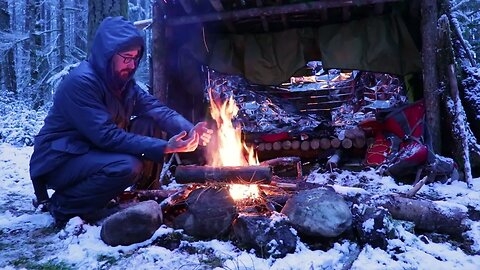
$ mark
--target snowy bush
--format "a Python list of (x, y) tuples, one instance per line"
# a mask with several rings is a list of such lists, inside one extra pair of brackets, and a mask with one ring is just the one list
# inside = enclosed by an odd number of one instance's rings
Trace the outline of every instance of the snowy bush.
[(32, 110), (27, 102), (15, 99), (12, 95), (6, 95), (2, 94), (0, 97), (0, 115), (3, 115), (0, 118), (0, 142), (5, 142), (17, 146), (32, 146), (34, 141), (34, 137), (38, 132), (43, 124), (43, 120), (46, 115), (46, 109), (42, 109), (38, 111)]

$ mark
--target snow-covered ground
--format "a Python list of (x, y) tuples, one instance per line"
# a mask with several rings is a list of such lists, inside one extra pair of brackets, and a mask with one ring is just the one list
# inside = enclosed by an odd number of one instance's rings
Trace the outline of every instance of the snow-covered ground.
[[(63, 230), (53, 228), (53, 218), (47, 213), (42, 212), (32, 206), (33, 192), (28, 173), (28, 163), (33, 147), (17, 147), (4, 143), (0, 147), (0, 266), (4, 269), (200, 269), (254, 269), (258, 270), (279, 269), (342, 269), (358, 248), (360, 252), (351, 269), (480, 269), (480, 221), (471, 221), (465, 239), (469, 240), (469, 249), (462, 248), (466, 245), (433, 234), (419, 235), (412, 234), (402, 222), (396, 226), (398, 238), (389, 241), (388, 249), (384, 250), (368, 246), (360, 247), (354, 242), (344, 240), (335, 244), (328, 250), (313, 250), (299, 240), (296, 252), (280, 259), (262, 259), (255, 256), (253, 252), (239, 250), (233, 243), (215, 240), (209, 241), (185, 242), (177, 249), (171, 250), (155, 245), (155, 239), (174, 230), (165, 226), (160, 227), (152, 238), (142, 243), (129, 246), (111, 247), (104, 244), (100, 238), (100, 227), (84, 224), (80, 218), (73, 218)], [(378, 194), (394, 192), (404, 192), (412, 186), (398, 185), (390, 178), (378, 176), (372, 171), (358, 173), (348, 172), (310, 175), (308, 180), (321, 183), (334, 180), (338, 192), (346, 191), (342, 186), (360, 186)], [(473, 189), (467, 189), (465, 182), (455, 182), (450, 185), (432, 184), (421, 189), (419, 195), (431, 198), (436, 198), (470, 207), (480, 212), (480, 179), (475, 179)], [(355, 189), (347, 188), (348, 193)]]

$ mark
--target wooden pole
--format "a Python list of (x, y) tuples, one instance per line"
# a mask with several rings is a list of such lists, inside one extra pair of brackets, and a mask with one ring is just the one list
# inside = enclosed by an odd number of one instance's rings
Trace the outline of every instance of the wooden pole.
[(424, 94), (426, 110), (426, 121), (429, 127), (430, 133), (432, 137), (432, 144), (435, 152), (440, 153), (441, 149), (440, 115), (439, 105), (438, 80), (436, 67), (437, 33), (437, 21), (438, 17), (437, 12), (437, 0), (422, 0), (421, 5), (422, 20), (421, 22), (422, 44), (423, 79)]
[(181, 184), (194, 183), (222, 182), (233, 183), (253, 183), (260, 184), (258, 183), (266, 184), (270, 183), (272, 175), (272, 168), (268, 166), (226, 166), (222, 167), (200, 166), (185, 166), (177, 166), (175, 173), (175, 178), (176, 182)]
[(194, 16), (189, 15), (178, 17), (167, 18), (167, 24), (172, 26), (214, 21), (237, 20), (247, 18), (287, 14), (294, 13), (299, 13), (307, 11), (315, 11), (329, 8), (348, 7), (353, 7), (355, 6), (389, 2), (397, 2), (400, 0), (358, 0), (354, 1), (348, 0), (339, 0), (335, 1), (327, 0), (317, 1), (313, 2), (292, 4), (280, 6), (257, 7), (257, 8), (244, 9), (233, 11), (217, 12)]
[(167, 93), (166, 70), (166, 47), (167, 43), (166, 39), (165, 22), (165, 9), (163, 0), (156, 0), (153, 6), (153, 11), (152, 40), (153, 44), (152, 49), (152, 58), (153, 66), (152, 64), (153, 82), (152, 80), (153, 95), (159, 99), (162, 103), (166, 104), (167, 100)]

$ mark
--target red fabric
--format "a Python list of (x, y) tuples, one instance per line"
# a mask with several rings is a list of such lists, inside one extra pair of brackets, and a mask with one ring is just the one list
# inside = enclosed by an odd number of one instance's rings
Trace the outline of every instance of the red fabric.
[(383, 164), (390, 153), (391, 148), (391, 144), (389, 140), (386, 139), (384, 135), (380, 132), (376, 134), (375, 140), (373, 144), (369, 146), (366, 152), (366, 156), (365, 161), (367, 165), (373, 166), (377, 166)]
[(385, 118), (384, 125), (385, 130), (389, 131), (401, 139), (402, 139), (407, 135), (412, 137), (419, 138), (423, 136), (424, 130), (424, 119), (425, 109), (423, 101), (419, 101), (402, 108), (391, 113)]
[(290, 139), (290, 137), (288, 133), (286, 132), (281, 132), (283, 133), (271, 134), (266, 134), (261, 136), (260, 139), (264, 142), (273, 142), (285, 140)]

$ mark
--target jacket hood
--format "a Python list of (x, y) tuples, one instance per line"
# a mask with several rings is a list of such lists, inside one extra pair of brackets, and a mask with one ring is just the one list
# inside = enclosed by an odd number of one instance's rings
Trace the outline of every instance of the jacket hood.
[(137, 30), (133, 23), (120, 16), (116, 17), (108, 17), (104, 19), (97, 29), (92, 45), (90, 54), (88, 61), (99, 75), (106, 81), (108, 85), (116, 79), (111, 77), (111, 69), (110, 65), (112, 57), (118, 52), (137, 46), (141, 47), (140, 56), (142, 58), (145, 46), (143, 37), (139, 30)]

